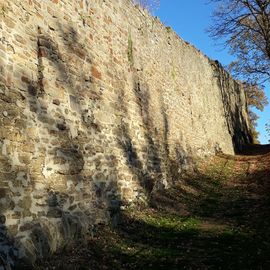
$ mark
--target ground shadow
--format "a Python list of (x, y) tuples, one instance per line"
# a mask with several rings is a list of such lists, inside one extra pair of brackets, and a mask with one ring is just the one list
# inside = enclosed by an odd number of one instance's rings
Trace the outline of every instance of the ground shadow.
[(269, 144), (267, 145), (248, 145), (242, 150), (240, 154), (242, 155), (249, 156), (263, 155), (269, 153), (270, 151), (270, 146)]
[[(97, 236), (88, 240), (88, 247), (81, 246), (77, 255), (73, 254), (74, 264), (73, 269), (130, 269), (256, 269), (268, 269), (270, 261), (270, 235), (269, 231), (270, 221), (268, 213), (270, 209), (270, 199), (269, 167), (258, 167), (255, 171), (251, 172), (249, 166), (243, 167), (247, 160), (235, 159), (222, 157), (217, 165), (211, 166), (204, 172), (197, 173), (181, 179), (175, 187), (155, 193), (152, 197), (152, 208), (133, 209), (123, 212), (121, 222), (117, 228), (112, 230), (107, 227), (101, 229)], [(54, 259), (46, 265), (60, 265), (59, 255)], [(262, 161), (269, 165), (269, 155)], [(70, 255), (69, 250), (64, 256)], [(66, 266), (62, 263), (62, 267)]]

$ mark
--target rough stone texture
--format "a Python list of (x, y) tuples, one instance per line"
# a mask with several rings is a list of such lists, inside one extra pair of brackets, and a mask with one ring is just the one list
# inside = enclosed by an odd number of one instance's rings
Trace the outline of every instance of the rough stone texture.
[(127, 0), (56, 0), (47, 1), (35, 0), (6, 0), (0, 2), (0, 146), (0, 226), (1, 256), (12, 265), (14, 258), (26, 256), (33, 259), (45, 256), (67, 242), (91, 230), (95, 224), (114, 218), (121, 203), (144, 200), (152, 190), (173, 184), (173, 180), (182, 172), (189, 169), (194, 161), (219, 151), (232, 154), (245, 143), (250, 141), (245, 96), (241, 86), (230, 78), (218, 63), (210, 60), (195, 48), (179, 38), (174, 32), (143, 11), (135, 7)]

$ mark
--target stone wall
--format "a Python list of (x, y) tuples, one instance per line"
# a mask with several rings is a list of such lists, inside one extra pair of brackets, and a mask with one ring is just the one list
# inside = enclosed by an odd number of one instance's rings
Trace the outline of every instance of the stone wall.
[[(60, 247), (63, 243), (79, 237), (99, 223), (115, 218), (115, 213), (121, 204), (137, 201), (147, 201), (147, 197), (153, 190), (171, 185), (183, 171), (189, 170), (196, 159), (215, 154), (217, 150), (232, 154), (244, 144), (250, 141), (245, 96), (241, 86), (230, 77), (217, 62), (212, 61), (144, 11), (133, 6), (129, 0), (6, 0), (0, 2), (0, 127), (0, 238), (2, 243), (0, 250), (1, 258), (27, 256), (31, 258), (42, 257)], [(9, 249), (15, 245), (17, 249)]]

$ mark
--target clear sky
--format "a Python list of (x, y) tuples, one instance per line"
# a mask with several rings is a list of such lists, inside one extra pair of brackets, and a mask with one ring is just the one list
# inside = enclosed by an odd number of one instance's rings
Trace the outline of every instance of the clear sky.
[[(211, 22), (211, 14), (214, 7), (212, 4), (207, 4), (209, 0), (161, 0), (160, 8), (155, 13), (166, 26), (171, 26), (178, 35), (185, 40), (194, 45), (204, 53), (214, 60), (217, 60), (224, 65), (228, 64), (232, 61), (233, 57), (229, 55), (228, 51), (217, 46), (215, 46), (214, 42), (210, 39), (205, 31)], [(270, 117), (270, 106), (268, 105), (263, 112), (256, 112), (260, 117), (257, 129), (260, 133), (259, 139), (262, 144), (266, 144), (268, 139), (266, 135), (265, 124)], [(270, 87), (269, 83), (266, 87), (266, 92), (270, 102)]]

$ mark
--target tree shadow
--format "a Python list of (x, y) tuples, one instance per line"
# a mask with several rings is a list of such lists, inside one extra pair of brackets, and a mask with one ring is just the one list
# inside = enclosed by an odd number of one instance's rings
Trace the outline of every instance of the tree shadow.
[[(0, 250), (1, 256), (10, 256), (9, 263), (12, 267), (16, 261), (16, 269), (29, 269), (34, 260), (44, 258), (51, 255), (55, 251), (76, 240), (82, 240), (84, 235), (93, 234), (97, 225), (110, 220), (115, 227), (118, 221), (118, 214), (121, 203), (116, 177), (117, 173), (116, 167), (111, 165), (115, 163), (115, 157), (111, 155), (106, 155), (103, 150), (97, 151), (89, 146), (88, 138), (92, 135), (100, 133), (101, 129), (93, 119), (93, 112), (80, 103), (80, 92), (83, 87), (77, 88), (75, 80), (72, 76), (72, 71), (60, 52), (58, 45), (49, 34), (44, 33), (42, 29), (37, 28), (37, 66), (36, 81), (26, 76), (22, 76), (22, 84), (27, 91), (20, 94), (29, 116), (23, 117), (25, 124), (18, 133), (25, 135), (28, 123), (35, 119), (39, 134), (39, 138), (30, 138), (36, 143), (40, 143), (40, 151), (37, 156), (31, 152), (32, 160), (25, 161), (28, 168), (25, 173), (30, 180), (25, 187), (20, 183), (26, 179), (15, 179), (23, 170), (20, 166), (16, 167), (9, 152), (1, 160), (1, 165), (7, 162), (6, 166), (14, 167), (11, 172), (15, 175), (10, 175), (10, 183), (17, 181), (22, 187), (19, 201), (23, 201), (26, 214), (20, 216), (19, 212), (12, 208), (17, 207), (14, 202), (9, 212), (20, 221), (19, 227), (13, 229), (13, 233), (8, 233), (4, 223), (5, 211), (1, 211), (1, 247), (6, 248), (6, 243), (11, 243), (9, 249)], [(72, 122), (62, 106), (62, 100), (54, 97), (48, 86), (48, 78), (44, 69), (45, 65), (44, 61), (48, 61), (51, 66), (55, 69), (57, 78), (56, 83), (68, 92), (71, 110), (75, 113), (83, 126), (85, 132), (78, 130), (72, 130)], [(65, 32), (65, 37), (70, 53), (89, 64), (91, 63), (83, 46), (79, 43), (77, 33), (73, 28), (69, 26), (70, 36)], [(82, 72), (80, 81), (87, 88), (91, 87), (92, 79)], [(102, 174), (101, 162), (111, 164), (108, 173), (110, 179)], [(89, 164), (88, 157), (92, 158), (91, 163), (101, 174), (94, 174), (86, 169), (86, 165)], [(101, 93), (95, 93), (93, 102), (97, 102), (101, 97)], [(40, 158), (44, 158), (45, 164), (36, 167)], [(10, 196), (18, 197), (18, 193), (10, 191)], [(50, 100), (53, 104), (50, 110), (47, 105)], [(29, 207), (36, 212), (31, 215)], [(7, 226), (10, 232), (12, 226)], [(11, 115), (14, 119), (18, 116)], [(10, 185), (4, 188), (9, 189)], [(23, 256), (23, 260), (18, 259)], [(93, 96), (90, 92), (89, 97)], [(5, 194), (6, 198), (10, 197)]]
[[(179, 269), (179, 267), (189, 269), (265, 269), (269, 262), (268, 254), (270, 247), (268, 244), (262, 242), (260, 237), (256, 237), (252, 234), (247, 234), (237, 230), (231, 229), (220, 231), (205, 230), (195, 226), (175, 228), (168, 226), (162, 224), (162, 220), (157, 219), (156, 224), (146, 221), (133, 219), (129, 217), (125, 217), (126, 221), (117, 233), (118, 233), (124, 247), (126, 245), (136, 251), (131, 253), (119, 248), (112, 248), (111, 252), (119, 259), (120, 269), (127, 267), (131, 269)], [(188, 218), (181, 221), (185, 224)], [(170, 218), (175, 219), (180, 218), (176, 216)], [(119, 256), (118, 252), (123, 252)]]
[(263, 237), (263, 235), (268, 235), (268, 228), (270, 220), (266, 214), (269, 210), (270, 206), (270, 198), (269, 193), (270, 189), (269, 176), (269, 169), (266, 167), (248, 174), (245, 173), (239, 176), (238, 184), (232, 185), (226, 183), (226, 179), (221, 174), (217, 175), (211, 174), (198, 174), (183, 178), (176, 186), (168, 190), (161, 191), (155, 194), (155, 197), (152, 197), (151, 206), (164, 213), (169, 213), (188, 217), (192, 216), (209, 219), (226, 224), (230, 224), (237, 228), (244, 227), (246, 231), (254, 233), (259, 237)]
[[(231, 185), (226, 176), (226, 171), (220, 172), (220, 168), (224, 167), (222, 162), (217, 174), (213, 172), (202, 173), (183, 178), (179, 184), (170, 189), (157, 192), (151, 199), (155, 202), (152, 209), (144, 208), (122, 213), (120, 225), (113, 230), (106, 228), (98, 234), (96, 238), (90, 239), (86, 247), (82, 246), (78, 256), (74, 255), (71, 264), (74, 269), (111, 269), (243, 269), (267, 269), (270, 262), (269, 254), (270, 250), (269, 217), (270, 199), (269, 167), (246, 175), (240, 175), (237, 181), (238, 185)], [(251, 183), (250, 189), (246, 187), (246, 182)], [(69, 252), (62, 255), (68, 257)], [(62, 262), (62, 268), (67, 266)], [(55, 258), (58, 264), (60, 259)]]
[(99, 232), (96, 238), (89, 239), (87, 246), (80, 246), (80, 250), (72, 255), (72, 260), (68, 263), (59, 258), (64, 258), (67, 260), (71, 250), (65, 253), (58, 254), (58, 257), (54, 257), (51, 262), (46, 262), (46, 266), (56, 266), (56, 269), (150, 269), (263, 269), (267, 269), (269, 262), (269, 255), (270, 247), (267, 241), (269, 234), (263, 239), (263, 234), (259, 234), (243, 230), (239, 227), (230, 227), (216, 230), (210, 227), (208, 228), (202, 225), (199, 217), (183, 217), (178, 214), (173, 215), (166, 213), (154, 212), (153, 210), (145, 213), (142, 217), (141, 210), (132, 214), (128, 213), (122, 213), (122, 222), (114, 231), (104, 228), (104, 230)]
[[(31, 160), (27, 158), (25, 163), (30, 167), (25, 173), (31, 180), (27, 187), (23, 188), (25, 216), (16, 218), (26, 218), (19, 228), (20, 234), (16, 236), (21, 240), (28, 236), (24, 245), (26, 255), (30, 257), (34, 255), (38, 258), (50, 256), (52, 252), (70, 243), (75, 239), (82, 240), (82, 236), (94, 234), (95, 224), (110, 218), (114, 226), (118, 221), (121, 202), (117, 180), (116, 157), (105, 152), (106, 144), (99, 140), (92, 142), (101, 146), (99, 150), (92, 147), (89, 138), (100, 133), (102, 128), (94, 121), (92, 109), (81, 103), (79, 95), (87, 96), (94, 102), (98, 103), (102, 94), (91, 92), (91, 85), (94, 80), (82, 71), (79, 77), (74, 76), (74, 67), (71, 67), (62, 54), (59, 46), (50, 35), (37, 28), (37, 64), (36, 81), (23, 75), (22, 84), (26, 85), (27, 93), (22, 93), (22, 99), (29, 111), (29, 117), (37, 120), (37, 126), (46, 133), (41, 139), (44, 147), (40, 149), (40, 156), (36, 156)], [(124, 116), (117, 130), (118, 138), (118, 145), (123, 152), (126, 164), (130, 168), (131, 174), (138, 180), (139, 185), (150, 198), (153, 205), (159, 193), (152, 197), (153, 192), (164, 188), (169, 183), (174, 181), (191, 162), (188, 157), (188, 153), (181, 147), (180, 143), (176, 143), (173, 150), (169, 146), (169, 121), (162, 100), (160, 102), (163, 121), (163, 132), (156, 129), (150, 110), (150, 89), (134, 72), (133, 85), (133, 93), (142, 123), (145, 146), (142, 157), (134, 142), (128, 121)], [(91, 60), (79, 40), (77, 32), (71, 27), (64, 28), (59, 24), (64, 47), (81, 63), (86, 63), (91, 67)], [(62, 102), (60, 93), (50, 92), (50, 83), (44, 70), (46, 60), (56, 71), (56, 85), (64, 91), (68, 92), (69, 100), (64, 100), (70, 106), (73, 113), (82, 124), (86, 130), (73, 130), (72, 122), (61, 106)], [(47, 181), (40, 183), (31, 173), (38, 158), (46, 156), (46, 162), (41, 173)], [(159, 233), (154, 227), (132, 220), (128, 221), (149, 232)], [(34, 197), (37, 210), (33, 220), (29, 221), (29, 203)], [(174, 200), (175, 195), (167, 196), (166, 212), (178, 202)], [(22, 175), (22, 170), (19, 166), (12, 177), (13, 180), (19, 175), (19, 182), (26, 181)], [(120, 99), (124, 96), (122, 91), (119, 96), (121, 112), (129, 114), (124, 101)], [(235, 118), (233, 124), (234, 134), (243, 132), (236, 128), (242, 124)], [(6, 232), (4, 224), (2, 228), (4, 238), (3, 242), (13, 242)], [(92, 173), (83, 169), (92, 161), (93, 169), (100, 172)], [(106, 174), (102, 168), (101, 163), (108, 163), (113, 164)], [(13, 167), (13, 161), (6, 155), (3, 160)], [(143, 265), (151, 262), (155, 266), (153, 259), (142, 259)], [(235, 140), (235, 148), (239, 148), (244, 142)], [(48, 101), (53, 103), (54, 109), (50, 110), (46, 104)], [(205, 192), (202, 187), (194, 184), (193, 188)], [(189, 194), (183, 190), (181, 196), (187, 199)], [(86, 93), (82, 88), (81, 81), (90, 92)], [(42, 191), (35, 190), (37, 184), (42, 185)], [(89, 209), (98, 209), (99, 214), (90, 211)], [(21, 133), (25, 132), (26, 127), (22, 127)], [(171, 240), (175, 249), (177, 243)], [(178, 232), (176, 236), (172, 231), (172, 237), (178, 237)], [(236, 114), (241, 116), (241, 112), (237, 111)], [(225, 107), (230, 105), (228, 100)], [(170, 152), (174, 151), (174, 158)], [(179, 234), (180, 241), (183, 235)], [(14, 211), (15, 218), (18, 213)], [(86, 158), (90, 156), (91, 161)]]
[[(131, 135), (131, 132), (128, 121), (122, 118), (118, 131), (118, 143), (123, 152), (126, 159), (126, 163), (139, 181), (140, 185), (148, 196), (156, 190), (163, 189), (174, 183), (174, 182), (183, 172), (192, 168), (192, 161), (189, 157), (188, 153), (181, 147), (180, 143), (176, 143), (174, 157), (172, 157), (172, 153), (170, 153), (168, 138), (169, 130), (169, 123), (162, 97), (159, 98), (160, 111), (162, 118), (163, 127), (161, 131), (155, 126), (151, 112), (150, 103), (150, 90), (146, 83), (142, 83), (143, 79), (138, 76), (134, 68), (133, 69), (133, 94), (142, 123), (143, 135), (144, 141), (140, 144), (144, 144), (144, 147), (139, 155), (139, 151), (136, 147)], [(120, 110), (127, 115), (128, 111), (126, 107), (126, 101), (123, 99), (124, 93), (120, 92), (119, 98)]]
[[(146, 194), (149, 195), (153, 189), (155, 184), (155, 180), (151, 170), (149, 170), (152, 164), (151, 158), (148, 162), (148, 158), (150, 154), (148, 148), (144, 149), (147, 156), (146, 158), (142, 160), (139, 158), (138, 151), (134, 145), (132, 137), (130, 133), (129, 122), (122, 118), (117, 132), (118, 138), (118, 144), (122, 150), (126, 160), (126, 163), (130, 169), (132, 173), (136, 176), (138, 180), (140, 185), (143, 189)], [(128, 111), (125, 105), (125, 101), (123, 98), (123, 91), (121, 91), (119, 96), (119, 100), (118, 107), (120, 103), (120, 111), (127, 115)], [(157, 166), (159, 171), (160, 164), (158, 162)], [(150, 140), (150, 137), (146, 132), (148, 140)], [(147, 160), (147, 162), (144, 161)]]

